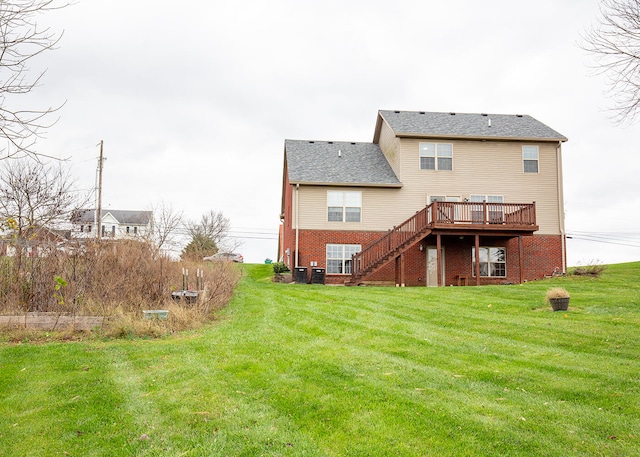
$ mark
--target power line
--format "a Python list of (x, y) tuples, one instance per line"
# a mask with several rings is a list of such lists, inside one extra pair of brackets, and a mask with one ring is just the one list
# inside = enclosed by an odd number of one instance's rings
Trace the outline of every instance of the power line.
[(606, 244), (611, 244), (631, 247), (640, 248), (640, 244), (636, 244), (624, 243), (616, 241), (612, 241), (611, 239), (604, 239), (595, 237), (585, 237), (577, 235), (570, 235), (569, 233), (568, 238), (570, 239), (574, 239), (578, 240), (594, 242)]
[(252, 239), (271, 240), (276, 240), (279, 238), (275, 237), (261, 237), (243, 236), (239, 236), (229, 235), (230, 238), (243, 239)]

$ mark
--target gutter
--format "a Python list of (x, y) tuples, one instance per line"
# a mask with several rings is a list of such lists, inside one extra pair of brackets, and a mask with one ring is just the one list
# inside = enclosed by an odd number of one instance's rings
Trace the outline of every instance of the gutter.
[(493, 136), (489, 136), (450, 134), (418, 133), (400, 132), (402, 133), (396, 133), (396, 137), (400, 138), (433, 139), (467, 140), (494, 141), (515, 141), (538, 142), (564, 142), (569, 140), (565, 137), (548, 137), (550, 138), (542, 137), (521, 137), (501, 136), (497, 135)]
[(291, 182), (291, 184), (301, 185), (300, 184), (311, 186), (321, 186), (344, 187), (351, 187), (384, 188), (402, 188), (404, 184), (400, 182), (396, 183), (368, 183), (346, 182), (324, 182), (300, 181), (298, 182)]
[(298, 253), (299, 245), (299, 184), (296, 184), (295, 191), (295, 208), (296, 213), (295, 218), (295, 252), (294, 267), (299, 267), (299, 251)]
[(561, 142), (559, 140), (557, 147), (557, 176), (558, 198), (559, 199), (558, 204), (560, 232), (562, 239), (562, 272), (566, 274), (566, 236), (564, 216), (565, 216), (564, 205), (563, 185), (562, 160)]

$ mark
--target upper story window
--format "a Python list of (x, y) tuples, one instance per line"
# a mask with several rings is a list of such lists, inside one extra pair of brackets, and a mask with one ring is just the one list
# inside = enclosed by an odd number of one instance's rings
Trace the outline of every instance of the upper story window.
[(522, 146), (523, 168), (524, 173), (539, 173), (539, 168), (538, 164), (539, 156), (538, 146)]
[(446, 143), (424, 143), (422, 141), (419, 145), (420, 169), (433, 170), (452, 170), (453, 152), (452, 144)]
[(333, 222), (361, 222), (362, 193), (358, 191), (327, 191), (328, 221)]

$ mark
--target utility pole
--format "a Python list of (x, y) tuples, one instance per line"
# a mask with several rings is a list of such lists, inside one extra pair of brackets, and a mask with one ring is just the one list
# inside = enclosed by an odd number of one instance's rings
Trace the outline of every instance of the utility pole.
[(100, 153), (98, 167), (98, 185), (96, 219), (97, 219), (96, 226), (96, 239), (99, 240), (101, 239), (101, 235), (102, 225), (101, 221), (102, 213), (102, 184), (103, 158), (103, 139), (100, 142)]

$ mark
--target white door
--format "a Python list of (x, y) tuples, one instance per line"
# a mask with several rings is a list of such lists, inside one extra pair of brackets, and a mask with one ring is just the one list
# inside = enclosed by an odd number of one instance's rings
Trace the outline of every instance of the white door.
[[(434, 246), (428, 246), (426, 250), (426, 286), (431, 287), (438, 287), (437, 264), (437, 248)], [(442, 284), (444, 284), (444, 264), (445, 266), (444, 257), (444, 247), (441, 250), (441, 264), (442, 280)]]

